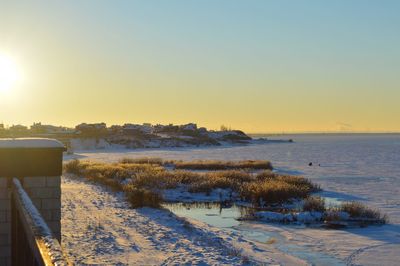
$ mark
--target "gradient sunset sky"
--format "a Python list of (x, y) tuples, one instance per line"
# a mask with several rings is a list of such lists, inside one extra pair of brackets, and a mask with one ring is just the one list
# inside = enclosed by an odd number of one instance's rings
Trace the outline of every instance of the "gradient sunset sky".
[(0, 53), (13, 59), (19, 70), (21, 78), (10, 89), (0, 91), (0, 123), (29, 125), (35, 122), (72, 126), (82, 122), (105, 122), (109, 125), (126, 123), (173, 123), (178, 124), (192, 122), (214, 129), (222, 124), (249, 132), (369, 131), (400, 131), (400, 1), (335, 0), (329, 1), (206, 0), (198, 1), (185, 0), (99, 1), (8, 1), (0, 0)]

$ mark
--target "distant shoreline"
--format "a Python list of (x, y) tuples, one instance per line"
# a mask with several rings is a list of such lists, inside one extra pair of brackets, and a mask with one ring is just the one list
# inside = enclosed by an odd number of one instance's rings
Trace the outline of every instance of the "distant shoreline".
[(326, 136), (330, 135), (335, 136), (339, 135), (343, 136), (348, 135), (400, 135), (400, 132), (306, 132), (302, 133), (300, 132), (298, 133), (245, 133), (249, 136), (254, 137), (261, 137), (265, 136), (269, 137), (284, 136), (292, 136), (313, 135), (321, 135)]

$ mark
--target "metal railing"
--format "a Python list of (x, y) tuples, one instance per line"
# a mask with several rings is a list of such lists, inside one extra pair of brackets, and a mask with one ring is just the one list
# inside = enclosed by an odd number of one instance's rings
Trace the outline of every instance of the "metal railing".
[(32, 202), (30, 198), (23, 188), (19, 180), (15, 178), (12, 181), (12, 246), (11, 250), (12, 254), (12, 266), (46, 266), (55, 265), (60, 266), (67, 265), (71, 265), (67, 260), (63, 253), (59, 242), (54, 236), (48, 226), (39, 212)]

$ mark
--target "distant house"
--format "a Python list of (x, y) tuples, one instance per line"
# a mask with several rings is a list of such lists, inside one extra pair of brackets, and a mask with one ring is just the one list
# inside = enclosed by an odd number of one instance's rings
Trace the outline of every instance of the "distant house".
[(164, 125), (158, 124), (153, 127), (154, 129), (154, 131), (155, 133), (162, 132), (164, 128)]
[(191, 123), (183, 125), (180, 126), (182, 130), (192, 131), (196, 131), (197, 129), (197, 124)]
[(113, 133), (119, 133), (123, 131), (123, 127), (119, 125), (111, 125), (113, 126), (109, 127), (109, 131)]
[(141, 130), (145, 133), (150, 134), (154, 131), (154, 129), (152, 125), (153, 124), (147, 123), (143, 123), (142, 128)]
[(198, 130), (200, 134), (205, 134), (209, 131), (204, 127), (200, 127)]
[(180, 128), (180, 126), (171, 124), (167, 125), (157, 125), (156, 128), (156, 132), (159, 133), (175, 133), (179, 132)]
[(25, 126), (21, 125), (13, 125), (8, 129), (12, 132), (24, 132), (28, 130), (29, 129)]
[(125, 134), (129, 135), (134, 134), (149, 134), (153, 133), (154, 129), (152, 125), (148, 123), (142, 125), (136, 124), (124, 124), (122, 128), (124, 133)]
[(69, 130), (65, 127), (50, 125), (43, 125), (39, 122), (40, 123), (34, 123), (30, 128), (31, 131), (35, 133), (44, 133), (48, 134), (61, 133), (67, 133), (68, 131)]
[(91, 124), (84, 123), (77, 125), (75, 128), (76, 132), (82, 134), (94, 134), (103, 133), (107, 132), (107, 127), (105, 123), (95, 123)]

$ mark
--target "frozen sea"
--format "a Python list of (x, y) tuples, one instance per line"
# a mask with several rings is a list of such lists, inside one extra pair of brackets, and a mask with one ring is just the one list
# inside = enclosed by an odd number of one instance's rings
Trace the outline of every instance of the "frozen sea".
[[(205, 148), (195, 148), (116, 151), (76, 152), (77, 158), (107, 161), (115, 161), (123, 157), (159, 157), (165, 159), (180, 159), (184, 160), (207, 159), (233, 160), (256, 159), (270, 160), (275, 168), (280, 172), (305, 176), (310, 178), (321, 185), (324, 191), (322, 195), (339, 201), (357, 200), (377, 208), (388, 215), (390, 220), (390, 225), (342, 230), (330, 230), (310, 228), (297, 228), (286, 226), (256, 223), (243, 223), (230, 226), (229, 229), (243, 231), (246, 237), (258, 238), (262, 242), (272, 236), (277, 240), (275, 244), (291, 253), (316, 265), (400, 265), (400, 134), (306, 134), (299, 135), (265, 136), (274, 139), (293, 139), (294, 143), (276, 143), (254, 144), (243, 146), (237, 146)], [(311, 161), (314, 166), (308, 166)]]

